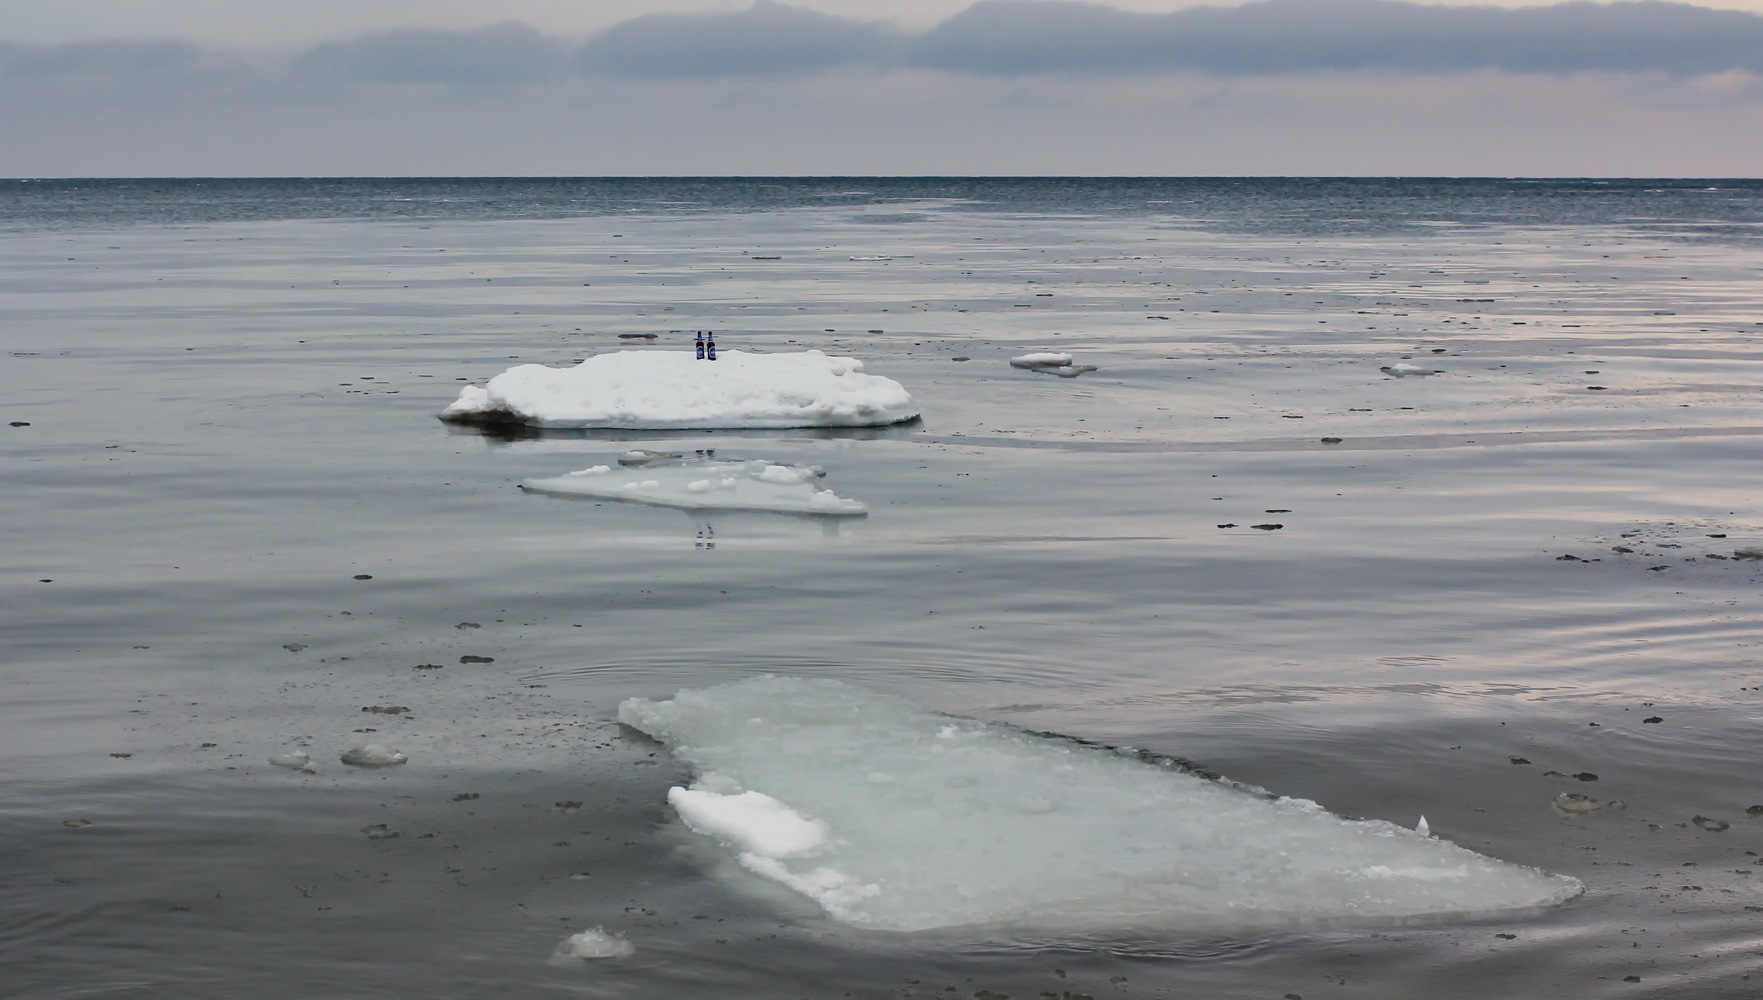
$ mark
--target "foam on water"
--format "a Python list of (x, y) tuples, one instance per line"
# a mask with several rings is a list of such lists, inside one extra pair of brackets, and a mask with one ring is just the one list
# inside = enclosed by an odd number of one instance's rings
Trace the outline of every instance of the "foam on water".
[(866, 515), (867, 505), (818, 487), (820, 472), (814, 468), (778, 464), (762, 460), (729, 463), (709, 460), (667, 465), (644, 465), (639, 475), (601, 465), (560, 476), (523, 481), (519, 486), (529, 492), (620, 500), (686, 509), (747, 510), (842, 516)]
[(1341, 819), (1309, 800), (1267, 797), (1242, 787), (1193, 775), (1170, 762), (1152, 762), (1064, 739), (928, 712), (906, 701), (833, 681), (766, 676), (678, 694), (670, 700), (629, 699), (620, 706), (619, 720), (663, 741), (699, 774), (691, 789), (673, 788), (668, 799), (689, 827), (728, 846), (745, 868), (808, 895), (834, 918), (859, 927), (903, 931), (982, 924), (1059, 929), (1208, 929), (1288, 926), (1490, 914), (1558, 904), (1582, 891), (1576, 880), (1490, 859), (1437, 838), (1382, 821)]

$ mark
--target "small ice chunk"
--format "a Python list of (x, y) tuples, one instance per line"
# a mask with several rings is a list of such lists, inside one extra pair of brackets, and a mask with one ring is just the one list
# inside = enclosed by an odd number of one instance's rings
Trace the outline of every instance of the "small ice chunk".
[(1421, 815), (1415, 829), (1421, 836), (1432, 836), (1429, 824), (1425, 816)]
[(587, 961), (627, 957), (635, 952), (634, 946), (620, 934), (605, 931), (602, 926), (568, 936), (558, 944), (552, 957), (552, 964), (571, 964), (576, 961)]
[(1072, 355), (1065, 353), (1042, 352), (1028, 354), (1010, 359), (1009, 364), (1014, 367), (1030, 369), (1047, 368), (1057, 368), (1072, 365)]
[(1567, 792), (1556, 796), (1553, 802), (1554, 806), (1563, 812), (1571, 814), (1587, 814), (1603, 808), (1603, 803), (1597, 799), (1582, 793)]
[[(920, 406), (901, 384), (891, 379), (867, 374), (858, 359), (829, 356), (817, 350), (768, 354), (724, 350), (715, 364), (699, 363), (690, 351), (632, 350), (599, 355), (562, 369), (529, 364), (512, 367), (480, 387), (467, 385), (439, 417), (456, 422), (562, 428), (774, 428), (889, 425), (916, 419)], [(639, 452), (627, 452), (620, 464), (643, 464), (626, 461)]]
[(686, 509), (747, 510), (856, 517), (867, 514), (867, 505), (818, 487), (820, 473), (815, 467), (791, 466), (760, 460), (744, 462), (701, 460), (648, 468), (654, 478), (620, 485), (589, 470), (549, 478), (529, 480), (520, 484), (525, 491), (553, 495), (622, 500)]
[(657, 461), (675, 460), (684, 457), (679, 453), (660, 452), (644, 449), (634, 449), (623, 454), (618, 459), (620, 465), (630, 466), (646, 464)]
[(375, 824), (362, 828), (360, 832), (370, 839), (376, 840), (383, 839), (392, 839), (402, 837), (400, 832), (383, 824)]
[(305, 769), (310, 763), (310, 755), (303, 751), (290, 751), (273, 755), (268, 758), (268, 763), (274, 766), (293, 769)]
[(1406, 362), (1398, 362), (1392, 365), (1380, 366), (1379, 370), (1394, 377), (1419, 376), (1437, 374), (1438, 370)]
[(382, 768), (402, 765), (408, 761), (407, 755), (377, 743), (371, 743), (345, 751), (340, 758), (345, 765), (366, 768)]
[(1055, 367), (1045, 367), (1038, 370), (1063, 378), (1074, 378), (1085, 373), (1098, 370), (1095, 365), (1067, 365)]

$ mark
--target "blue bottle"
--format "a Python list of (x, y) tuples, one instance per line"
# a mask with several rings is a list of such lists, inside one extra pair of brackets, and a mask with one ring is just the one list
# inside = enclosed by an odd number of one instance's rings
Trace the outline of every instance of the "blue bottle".
[(712, 332), (711, 338), (706, 341), (707, 358), (711, 361), (717, 360), (716, 346)]
[(706, 345), (703, 331), (697, 331), (696, 348), (696, 356), (698, 360), (704, 360), (706, 357)]

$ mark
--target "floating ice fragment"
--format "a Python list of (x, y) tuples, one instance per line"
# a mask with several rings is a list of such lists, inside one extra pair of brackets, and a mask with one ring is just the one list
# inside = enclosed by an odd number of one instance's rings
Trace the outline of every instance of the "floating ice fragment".
[(1071, 365), (1072, 361), (1072, 355), (1065, 353), (1042, 352), (1024, 355), (1010, 359), (1009, 364), (1014, 367), (1029, 369), (1054, 368)]
[(1712, 832), (1722, 832), (1730, 828), (1730, 824), (1725, 820), (1698, 815), (1692, 818), (1692, 823), (1701, 829)]
[(916, 401), (896, 380), (865, 374), (861, 360), (829, 356), (817, 350), (764, 355), (729, 350), (714, 364), (700, 364), (689, 351), (618, 351), (589, 358), (569, 369), (521, 364), (493, 378), (483, 387), (467, 385), (440, 416), (448, 421), (562, 428), (671, 428), (876, 426), (905, 422), (920, 415)]
[(360, 832), (364, 834), (370, 840), (401, 838), (401, 833), (382, 823), (372, 825), (362, 828)]
[(551, 960), (551, 964), (572, 964), (577, 961), (587, 961), (627, 957), (635, 952), (634, 946), (621, 935), (597, 927), (567, 937), (557, 945)]
[(1424, 836), (1432, 837), (1430, 827), (1425, 816), (1422, 814), (1415, 828), (1417, 832)]
[(404, 754), (377, 743), (371, 743), (345, 751), (340, 758), (342, 763), (352, 766), (366, 768), (381, 768), (401, 765), (407, 762), (408, 757)]
[(1603, 807), (1603, 803), (1597, 799), (1582, 793), (1567, 792), (1556, 796), (1552, 803), (1557, 809), (1570, 814), (1584, 814), (1596, 811)]
[(310, 763), (310, 755), (303, 751), (291, 751), (273, 755), (268, 758), (268, 763), (274, 766), (293, 769), (306, 769)]
[(1379, 370), (1394, 377), (1419, 376), (1437, 374), (1438, 370), (1406, 362), (1398, 362), (1392, 365), (1380, 366)]
[(543, 494), (621, 500), (686, 509), (744, 510), (842, 516), (865, 516), (868, 507), (859, 501), (843, 498), (817, 485), (822, 473), (817, 467), (791, 466), (760, 460), (741, 462), (702, 460), (649, 468), (653, 479), (622, 484), (591, 469), (550, 478), (527, 480), (519, 485), (525, 491)]
[[(627, 466), (642, 465), (657, 461), (675, 460), (684, 457), (679, 453), (673, 453), (653, 451), (645, 449), (636, 449), (626, 452), (619, 457), (619, 464)], [(606, 469), (602, 466), (597, 468)]]
[(1289, 926), (1503, 913), (1559, 903), (1581, 892), (1575, 880), (1489, 859), (1443, 840), (1381, 821), (1340, 819), (1311, 801), (1273, 797), (1093, 745), (925, 711), (905, 701), (829, 680), (761, 677), (675, 695), (670, 701), (631, 699), (620, 705), (619, 720), (661, 740), (698, 774), (691, 788), (675, 788), (667, 797), (686, 825), (727, 848), (744, 869), (810, 897), (836, 920), (865, 928), (904, 931), (977, 924), (1060, 929), (1157, 931)]

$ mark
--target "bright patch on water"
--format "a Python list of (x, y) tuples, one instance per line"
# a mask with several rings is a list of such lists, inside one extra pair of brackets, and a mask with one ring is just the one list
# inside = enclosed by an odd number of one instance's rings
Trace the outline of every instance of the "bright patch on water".
[(905, 701), (832, 681), (767, 676), (678, 694), (667, 702), (633, 698), (620, 705), (619, 720), (661, 740), (699, 773), (691, 789), (673, 788), (668, 799), (689, 827), (728, 846), (746, 869), (800, 891), (838, 920), (860, 927), (904, 931), (981, 924), (1051, 928), (1238, 928), (1488, 914), (1559, 904), (1582, 891), (1576, 880), (1487, 858), (1442, 840), (1378, 820), (1342, 820), (1308, 800), (1264, 797), (1242, 787), (1075, 742), (933, 713)]
[(640, 474), (603, 465), (555, 477), (526, 480), (519, 486), (528, 492), (624, 501), (685, 509), (746, 510), (837, 516), (862, 516), (869, 508), (858, 500), (843, 498), (820, 486), (818, 470), (757, 460), (744, 462), (692, 461), (676, 464), (643, 466)]

